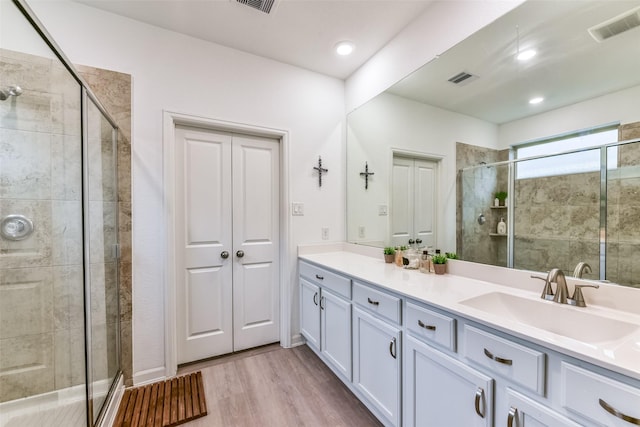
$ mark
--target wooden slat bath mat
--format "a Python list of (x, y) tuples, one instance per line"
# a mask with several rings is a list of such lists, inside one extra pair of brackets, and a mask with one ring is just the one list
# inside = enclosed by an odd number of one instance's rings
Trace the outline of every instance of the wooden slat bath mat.
[(199, 371), (195, 373), (151, 384), (141, 387), (126, 389), (117, 413), (114, 427), (164, 427), (175, 426), (205, 416), (207, 412), (202, 377), (202, 373)]

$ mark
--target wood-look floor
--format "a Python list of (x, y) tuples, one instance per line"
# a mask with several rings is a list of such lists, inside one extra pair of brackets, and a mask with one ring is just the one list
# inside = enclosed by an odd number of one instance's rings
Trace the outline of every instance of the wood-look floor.
[(208, 412), (208, 416), (183, 424), (188, 427), (267, 427), (297, 427), (301, 426), (318, 427), (374, 427), (382, 426), (368, 410), (306, 345), (284, 350), (277, 344), (179, 368), (178, 376), (198, 370), (202, 371)]

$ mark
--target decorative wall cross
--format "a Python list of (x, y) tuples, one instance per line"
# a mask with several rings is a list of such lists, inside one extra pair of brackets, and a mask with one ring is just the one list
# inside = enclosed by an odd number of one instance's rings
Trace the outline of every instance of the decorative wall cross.
[(369, 172), (368, 165), (367, 161), (366, 163), (365, 161), (365, 172), (361, 172), (360, 175), (365, 177), (365, 190), (368, 189), (368, 184), (369, 176), (375, 175), (374, 174), (374, 172)]
[(319, 186), (321, 187), (322, 185), (322, 174), (328, 172), (328, 169), (324, 168), (322, 168), (322, 161), (320, 155), (318, 161), (318, 166), (313, 168), (314, 170), (318, 171)]

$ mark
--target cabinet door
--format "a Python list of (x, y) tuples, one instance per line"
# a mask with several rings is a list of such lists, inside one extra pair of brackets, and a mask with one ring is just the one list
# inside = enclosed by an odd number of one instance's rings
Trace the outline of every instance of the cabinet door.
[(352, 372), (351, 365), (351, 303), (346, 301), (323, 288), (321, 292), (321, 351), (330, 363), (350, 381)]
[(363, 395), (376, 412), (387, 420), (386, 424), (396, 426), (400, 425), (400, 369), (401, 351), (400, 331), (396, 328), (354, 306), (353, 311), (353, 384)]
[(300, 280), (300, 302), (301, 334), (306, 338), (309, 345), (319, 350), (320, 346), (320, 287), (302, 278)]
[(489, 427), (493, 425), (493, 398), (494, 380), (487, 376), (411, 337), (407, 337), (405, 348), (404, 375), (404, 425), (408, 427), (441, 426)]
[[(509, 389), (507, 391), (509, 409), (507, 413), (499, 414), (498, 417), (504, 417), (507, 427), (580, 427), (580, 425), (537, 402), (513, 390)], [(499, 420), (498, 425), (502, 425)]]

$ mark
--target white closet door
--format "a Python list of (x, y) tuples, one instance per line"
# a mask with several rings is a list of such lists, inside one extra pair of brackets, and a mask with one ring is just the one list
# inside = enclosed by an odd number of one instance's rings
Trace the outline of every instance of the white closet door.
[(392, 246), (408, 245), (409, 240), (421, 239), (424, 246), (435, 246), (436, 242), (435, 233), (437, 197), (438, 163), (428, 160), (394, 156), (392, 173), (391, 200), (391, 242)]
[(234, 326), (234, 351), (279, 341), (279, 143), (275, 140), (264, 138), (233, 135), (233, 208), (234, 292), (233, 296)]
[(175, 145), (175, 195), (176, 287), (177, 349), (178, 363), (185, 363), (233, 351), (232, 304), (232, 257), (224, 259), (224, 251), (232, 252), (231, 134), (176, 127)]

